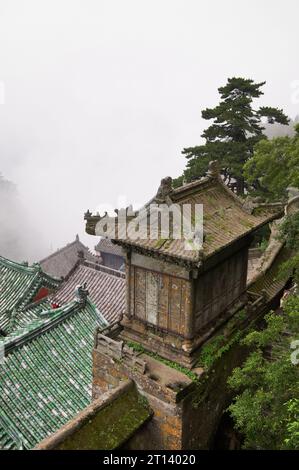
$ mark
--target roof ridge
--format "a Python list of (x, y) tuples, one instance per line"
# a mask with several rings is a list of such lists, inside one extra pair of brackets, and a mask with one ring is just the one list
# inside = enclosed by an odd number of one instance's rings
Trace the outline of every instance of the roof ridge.
[(24, 442), (22, 437), (17, 429), (13, 424), (8, 418), (5, 412), (5, 410), (1, 409), (0, 418), (0, 429), (2, 428), (6, 434), (13, 442), (13, 443), (19, 451), (20, 450), (24, 449)]
[[(110, 275), (117, 277), (125, 278), (125, 273), (119, 270), (114, 269), (99, 263), (94, 263), (88, 260), (84, 260), (79, 266), (83, 266), (92, 269), (93, 271), (97, 271)], [(76, 271), (75, 269), (74, 272)]]
[(87, 250), (91, 254), (89, 247), (88, 247), (81, 242), (81, 240), (77, 239), (75, 239), (75, 240), (67, 244), (63, 247), (60, 248), (46, 257), (39, 261), (39, 265), (40, 264), (50, 259), (63, 251), (68, 249), (77, 244), (79, 244)]
[(11, 260), (0, 255), (0, 263), (1, 263), (5, 266), (16, 270), (28, 272), (28, 274), (35, 274), (39, 269), (40, 268), (39, 263), (34, 263), (31, 266), (21, 263)]
[[(49, 309), (41, 312), (44, 316), (49, 315), (54, 311), (52, 318), (41, 318), (18, 330), (9, 336), (5, 337), (0, 343), (0, 344), (4, 344), (5, 349), (5, 353), (9, 353), (18, 348), (21, 347), (29, 341), (35, 338), (41, 334), (55, 327), (65, 319), (74, 314), (81, 309), (83, 305), (73, 300), (56, 309)], [(94, 306), (89, 299), (87, 299), (87, 304)]]
[[(58, 281), (60, 280), (50, 276), (43, 272), (41, 267), (39, 265), (28, 287), (24, 293), (16, 303), (14, 306), (15, 311), (25, 307), (28, 301), (30, 305), (30, 302), (38, 292), (41, 287), (43, 287), (43, 281), (49, 281), (50, 287), (58, 287)], [(57, 282), (57, 285), (52, 285)]]
[(171, 196), (185, 191), (185, 190), (197, 188), (195, 187), (203, 185), (206, 183), (211, 182), (214, 180), (210, 177), (208, 176), (204, 176), (196, 180), (185, 184), (173, 189), (170, 195)]

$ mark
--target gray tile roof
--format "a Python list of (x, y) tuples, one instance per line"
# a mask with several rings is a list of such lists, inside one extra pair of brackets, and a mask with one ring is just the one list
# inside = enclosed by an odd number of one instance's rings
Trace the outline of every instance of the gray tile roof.
[(119, 271), (113, 270), (104, 266), (87, 263), (89, 265), (80, 264), (74, 271), (62, 284), (52, 297), (52, 301), (62, 304), (73, 298), (74, 291), (77, 285), (86, 282), (89, 293), (89, 297), (109, 323), (112, 323), (118, 319), (125, 309), (125, 275)]
[(95, 250), (101, 253), (105, 253), (123, 257), (123, 253), (121, 247), (112, 243), (111, 239), (102, 238), (101, 239), (95, 247)]
[(79, 239), (78, 234), (75, 240), (62, 248), (53, 253), (39, 262), (45, 272), (53, 276), (60, 278), (62, 277), (65, 278), (74, 268), (78, 260), (78, 253), (83, 252), (85, 258), (95, 262), (101, 262), (101, 259), (90, 252), (89, 248), (84, 245)]
[[(190, 205), (193, 211), (196, 204), (203, 204), (203, 232), (204, 240), (202, 249), (186, 250), (184, 239), (175, 239), (170, 236), (166, 238), (150, 239), (147, 233), (143, 238), (132, 239), (127, 237), (127, 233), (122, 233), (122, 225), (118, 223), (118, 217), (111, 218), (111, 222), (115, 222), (116, 232), (115, 242), (120, 246), (132, 248), (136, 251), (174, 260), (180, 260), (190, 265), (198, 265), (206, 258), (224, 249), (237, 240), (253, 232), (261, 226), (282, 215), (282, 207), (261, 207), (250, 213), (244, 206), (244, 202), (233, 193), (222, 181), (219, 176), (208, 176), (175, 189), (170, 186), (171, 178), (166, 178), (168, 182), (168, 194), (163, 196), (162, 182), (158, 192), (144, 208), (137, 212), (139, 223), (144, 222), (146, 217), (151, 220), (147, 211), (151, 203), (161, 203), (169, 205), (175, 204), (182, 207), (186, 204)], [(86, 227), (86, 232), (92, 235), (97, 235), (97, 223), (108, 215), (92, 215), (89, 211), (85, 213)], [(156, 216), (158, 221), (158, 210)]]

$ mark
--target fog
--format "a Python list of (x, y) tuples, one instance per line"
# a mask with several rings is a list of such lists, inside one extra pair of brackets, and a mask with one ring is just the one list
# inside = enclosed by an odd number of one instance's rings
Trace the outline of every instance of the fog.
[[(149, 199), (157, 189), (161, 178), (167, 175), (178, 176), (186, 165), (181, 153), (182, 148), (200, 143), (200, 134), (208, 123), (201, 119), (201, 109), (218, 103), (217, 88), (225, 83), (229, 76), (243, 76), (267, 82), (260, 104), (282, 107), (291, 118), (298, 114), (299, 91), (298, 44), (298, 2), (294, 0), (263, 2), (254, 0), (250, 2), (211, 0), (207, 1), (189, 0), (86, 0), (82, 1), (68, 0), (0, 0), (0, 75), (2, 103), (0, 107), (0, 173), (17, 185), (26, 227), (20, 227), (20, 215), (16, 213), (12, 225), (17, 227), (19, 236), (24, 238), (24, 252), (15, 254), (16, 258), (35, 260), (73, 240), (76, 233), (92, 248), (97, 239), (84, 234), (83, 214), (87, 209), (96, 210), (107, 204), (116, 207), (120, 201), (139, 205)], [(1, 220), (2, 232), (6, 221)]]

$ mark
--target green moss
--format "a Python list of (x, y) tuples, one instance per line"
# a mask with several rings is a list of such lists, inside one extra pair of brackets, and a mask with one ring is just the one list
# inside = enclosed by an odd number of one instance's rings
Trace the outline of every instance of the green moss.
[(155, 246), (155, 248), (159, 249), (160, 248), (161, 248), (166, 241), (168, 239), (160, 238), (156, 241)]
[(195, 373), (181, 365), (175, 362), (166, 359), (160, 356), (156, 353), (155, 353), (145, 350), (143, 346), (138, 343), (134, 342), (128, 342), (127, 345), (132, 348), (134, 349), (134, 351), (146, 354), (151, 357), (168, 366), (184, 374), (190, 378), (193, 382), (198, 382), (199, 380), (198, 376)]
[(101, 410), (77, 431), (66, 439), (59, 447), (59, 449), (66, 450), (74, 450), (81, 449), (88, 450), (97, 449), (108, 450), (118, 448), (132, 436), (135, 432), (151, 415), (146, 399), (138, 394), (134, 387), (126, 393)]
[(240, 340), (243, 332), (239, 331), (233, 335), (229, 341), (223, 335), (219, 335), (215, 337), (203, 346), (198, 360), (197, 365), (202, 367), (207, 370), (211, 369), (211, 368), (217, 360), (231, 348), (231, 346)]
[(209, 243), (213, 241), (214, 240), (214, 236), (210, 234), (205, 234), (204, 238), (204, 242), (207, 243)]
[(239, 222), (246, 228), (250, 229), (254, 227), (254, 223), (250, 222), (246, 219), (239, 219)]

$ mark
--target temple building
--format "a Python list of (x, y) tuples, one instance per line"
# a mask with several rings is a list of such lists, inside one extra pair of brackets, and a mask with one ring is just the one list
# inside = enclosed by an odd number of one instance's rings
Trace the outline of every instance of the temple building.
[(0, 449), (31, 449), (43, 439), (57, 430), (91, 402), (92, 367), (91, 352), (93, 342), (94, 331), (97, 326), (105, 327), (107, 323), (104, 318), (90, 301), (86, 300), (82, 302), (72, 301), (60, 308), (52, 309), (47, 302), (43, 301), (39, 304), (31, 307), (33, 320), (24, 327), (17, 330), (0, 342), (0, 346), (5, 348), (5, 360), (0, 365)]
[(95, 247), (96, 252), (101, 259), (101, 264), (102, 264), (113, 269), (120, 270), (124, 270), (125, 260), (121, 247), (114, 244), (108, 239), (102, 238)]
[[(74, 247), (62, 280), (46, 275), (38, 264), (31, 267), (0, 259), (0, 352), (4, 350), (4, 359), (0, 364), (0, 449), (207, 449), (212, 447), (217, 427), (233, 396), (226, 382), (233, 369), (241, 365), (248, 352), (239, 341), (246, 329), (277, 305), (293, 274), (285, 271), (283, 276), (278, 276), (280, 265), (292, 255), (283, 242), (277, 238), (277, 230), (284, 215), (299, 210), (299, 194), (292, 194), (285, 208), (281, 203), (265, 204), (249, 199), (241, 200), (223, 184), (216, 165), (212, 162), (206, 177), (174, 189), (170, 178), (164, 178), (155, 196), (140, 211), (126, 210), (129, 222), (134, 222), (138, 235), (141, 223), (150, 218), (148, 210), (152, 206), (176, 207), (169, 222), (187, 205), (191, 219), (195, 221), (196, 205), (203, 205), (203, 232), (189, 232), (190, 239), (166, 237), (160, 226), (154, 239), (146, 232), (141, 236), (128, 236), (122, 224), (123, 212), (118, 210), (115, 218), (91, 214), (89, 210), (85, 215), (87, 233), (99, 235), (99, 230), (113, 222), (116, 232), (109, 242), (125, 260), (125, 273), (95, 262), (94, 257), (80, 248), (75, 254)], [(271, 236), (265, 252), (249, 251), (255, 233), (266, 224), (270, 226)], [(201, 234), (203, 243), (197, 244)]]
[(79, 252), (78, 261), (75, 268), (66, 278), (55, 292), (51, 296), (52, 303), (62, 305), (72, 300), (76, 286), (84, 282), (88, 285), (89, 297), (91, 300), (109, 323), (113, 323), (119, 320), (123, 315), (125, 311), (125, 275), (123, 272), (111, 269), (103, 265), (89, 261), (89, 259), (84, 259), (84, 252)]
[(92, 262), (98, 263), (102, 263), (102, 260), (100, 256), (96, 256), (91, 253), (88, 247), (85, 246), (80, 240), (78, 235), (76, 235), (75, 240), (61, 248), (56, 251), (40, 261), (39, 263), (43, 270), (43, 271), (52, 276), (59, 278), (64, 278), (70, 274), (75, 267), (78, 260), (78, 252), (83, 252), (85, 258)]
[[(0, 353), (0, 376), (0, 449), (30, 449), (59, 429), (81, 411), (90, 405), (92, 397), (92, 351), (94, 343), (94, 333), (97, 328), (103, 329), (120, 318), (125, 306), (125, 288), (124, 273), (107, 268), (85, 258), (85, 253), (81, 251), (77, 255), (77, 261), (70, 274), (62, 281), (45, 274), (39, 265), (28, 266), (0, 258)], [(88, 292), (81, 288), (78, 294), (78, 285), (88, 284)]]
[[(245, 304), (247, 300), (246, 294), (248, 263), (248, 249), (257, 230), (283, 214), (281, 205), (261, 205), (257, 208), (251, 207), (240, 199), (224, 185), (213, 161), (206, 177), (173, 190), (170, 177), (164, 179), (156, 195), (151, 199), (150, 204), (165, 204), (169, 206), (175, 204), (183, 209), (183, 205), (190, 205), (192, 214), (195, 204), (203, 204), (203, 246), (199, 249), (186, 249), (185, 239), (159, 238), (155, 240), (148, 238), (131, 238), (124, 236), (112, 239), (113, 243), (123, 248), (126, 259), (126, 275), (127, 297), (126, 311), (122, 324), (123, 330), (120, 336), (125, 340), (139, 343), (147, 350), (157, 352), (164, 357), (190, 367), (194, 366), (199, 348), (215, 330)], [(97, 225), (102, 219), (100, 215), (92, 216), (89, 212), (85, 215), (87, 233), (95, 234)], [(144, 213), (146, 206), (139, 211)], [(116, 228), (119, 221), (116, 217)]]
[(36, 302), (49, 295), (58, 287), (61, 281), (45, 273), (38, 264), (29, 267), (27, 263), (20, 264), (0, 256), (0, 338), (9, 334), (19, 327), (25, 325), (29, 319), (28, 315), (24, 313), (24, 309), (33, 302)]

